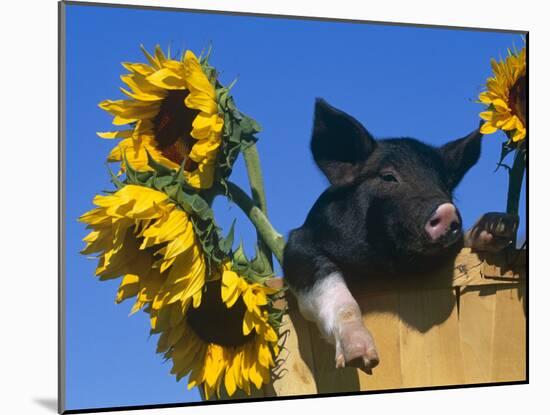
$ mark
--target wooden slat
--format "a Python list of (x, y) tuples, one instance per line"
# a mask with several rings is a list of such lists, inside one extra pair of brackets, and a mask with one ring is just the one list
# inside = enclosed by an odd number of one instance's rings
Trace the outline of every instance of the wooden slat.
[(496, 299), (496, 290), (495, 286), (479, 287), (461, 289), (459, 300), (459, 317), (460, 345), (462, 350), (465, 379), (465, 383), (486, 383), (492, 381), (491, 374), (491, 368), (492, 360), (490, 356), (494, 347), (494, 327)]
[(309, 329), (312, 340), (312, 348), (315, 370), (315, 379), (318, 393), (334, 393), (355, 392), (360, 390), (359, 377), (358, 372), (355, 368), (351, 367), (336, 369), (335, 362), (335, 347), (321, 338), (320, 333), (314, 324), (309, 323)]
[(380, 359), (380, 363), (374, 370), (373, 374), (370, 375), (358, 370), (359, 376), (360, 390), (372, 390), (395, 389), (402, 387), (401, 359), (401, 351), (399, 331), (400, 331), (400, 321), (399, 317), (392, 313), (384, 310), (394, 310), (398, 309), (399, 298), (398, 294), (392, 293), (378, 295), (373, 295), (360, 304), (364, 314), (363, 320), (365, 325), (371, 332), (375, 340)]
[(312, 341), (309, 329), (308, 324), (294, 307), (293, 310), (283, 317), (283, 325), (281, 329), (283, 334), (280, 342), (283, 346), (280, 353), (279, 358), (283, 362), (281, 366), (277, 371), (276, 378), (273, 383), (274, 392), (278, 396), (303, 395), (316, 394), (317, 389), (314, 372), (314, 364), (312, 348)]
[(401, 317), (400, 334), (401, 356), (401, 370), (403, 387), (441, 386), (461, 384), (465, 382), (460, 345), (458, 314), (455, 291), (447, 289), (411, 292), (400, 294), (399, 313)]
[(458, 317), (457, 300), (455, 290), (441, 289), (428, 292), (424, 292), (424, 298), (425, 304), (424, 311), (432, 316), (430, 324), (434, 324), (426, 333), (426, 342), (428, 345), (430, 365), (430, 381), (432, 386), (439, 386), (463, 384), (465, 380), (462, 361), (462, 354), (460, 346), (460, 338)]
[(521, 291), (516, 288), (510, 289), (498, 289), (496, 292), (496, 309), (494, 325), (494, 338), (492, 358), (492, 367), (491, 380), (496, 382), (526, 380), (526, 330), (524, 308), (520, 297)]
[(400, 294), (399, 299), (398, 312), (400, 316), (406, 316), (407, 320), (400, 320), (400, 333), (401, 370), (403, 387), (407, 387), (430, 386), (429, 368), (431, 355), (430, 357), (427, 342), (427, 336), (418, 330), (416, 327), (425, 325), (424, 296), (424, 292), (413, 291)]

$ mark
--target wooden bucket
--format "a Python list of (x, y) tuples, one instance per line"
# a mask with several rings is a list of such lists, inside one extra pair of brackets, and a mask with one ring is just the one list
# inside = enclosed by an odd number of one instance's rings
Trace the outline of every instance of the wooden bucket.
[[(340, 393), (473, 384), (526, 381), (526, 256), (524, 250), (500, 255), (482, 256), (464, 249), (447, 269), (419, 280), (350, 289), (363, 309), (364, 322), (374, 336), (381, 360), (371, 376), (353, 368), (335, 369), (334, 348), (322, 339), (315, 325), (303, 319), (291, 294), (287, 295), (287, 313), (282, 327), (280, 364), (273, 372), (274, 382), (253, 393), (252, 398)], [(231, 398), (247, 398), (243, 393), (238, 393)]]

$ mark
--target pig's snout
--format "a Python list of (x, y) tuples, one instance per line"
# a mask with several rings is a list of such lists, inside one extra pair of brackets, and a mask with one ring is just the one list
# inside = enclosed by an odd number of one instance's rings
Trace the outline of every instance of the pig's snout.
[(459, 235), (461, 231), (461, 221), (456, 207), (451, 203), (444, 203), (439, 205), (426, 224), (425, 229), (428, 234), (433, 241), (436, 241), (446, 236), (452, 238)]

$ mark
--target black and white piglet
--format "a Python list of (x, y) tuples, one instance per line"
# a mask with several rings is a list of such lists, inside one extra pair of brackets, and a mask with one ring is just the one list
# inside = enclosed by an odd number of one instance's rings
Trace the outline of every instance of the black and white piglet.
[(311, 149), (316, 163), (332, 184), (315, 203), (302, 226), (291, 232), (284, 253), (283, 269), (285, 278), (297, 298), (301, 313), (309, 320), (316, 322), (323, 336), (336, 347), (336, 367), (355, 366), (368, 372), (379, 363), (379, 356), (372, 336), (363, 324), (359, 305), (347, 287), (352, 283), (376, 275), (394, 276), (425, 273), (434, 270), (453, 257), (466, 245), (479, 250), (497, 251), (508, 245), (517, 228), (518, 218), (495, 212), (484, 215), (470, 231), (463, 233), (460, 214), (452, 201), (452, 193), (465, 174), (479, 160), (482, 136), (478, 129), (465, 137), (436, 148), (411, 138), (375, 140), (356, 119), (321, 100), (316, 100)]

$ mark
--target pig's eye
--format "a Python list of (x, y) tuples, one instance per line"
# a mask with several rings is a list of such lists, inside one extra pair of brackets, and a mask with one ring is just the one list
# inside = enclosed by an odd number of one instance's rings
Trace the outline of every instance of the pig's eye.
[(395, 176), (392, 173), (388, 172), (382, 172), (381, 171), (380, 176), (383, 181), (390, 182), (395, 182), (397, 183), (398, 181)]

